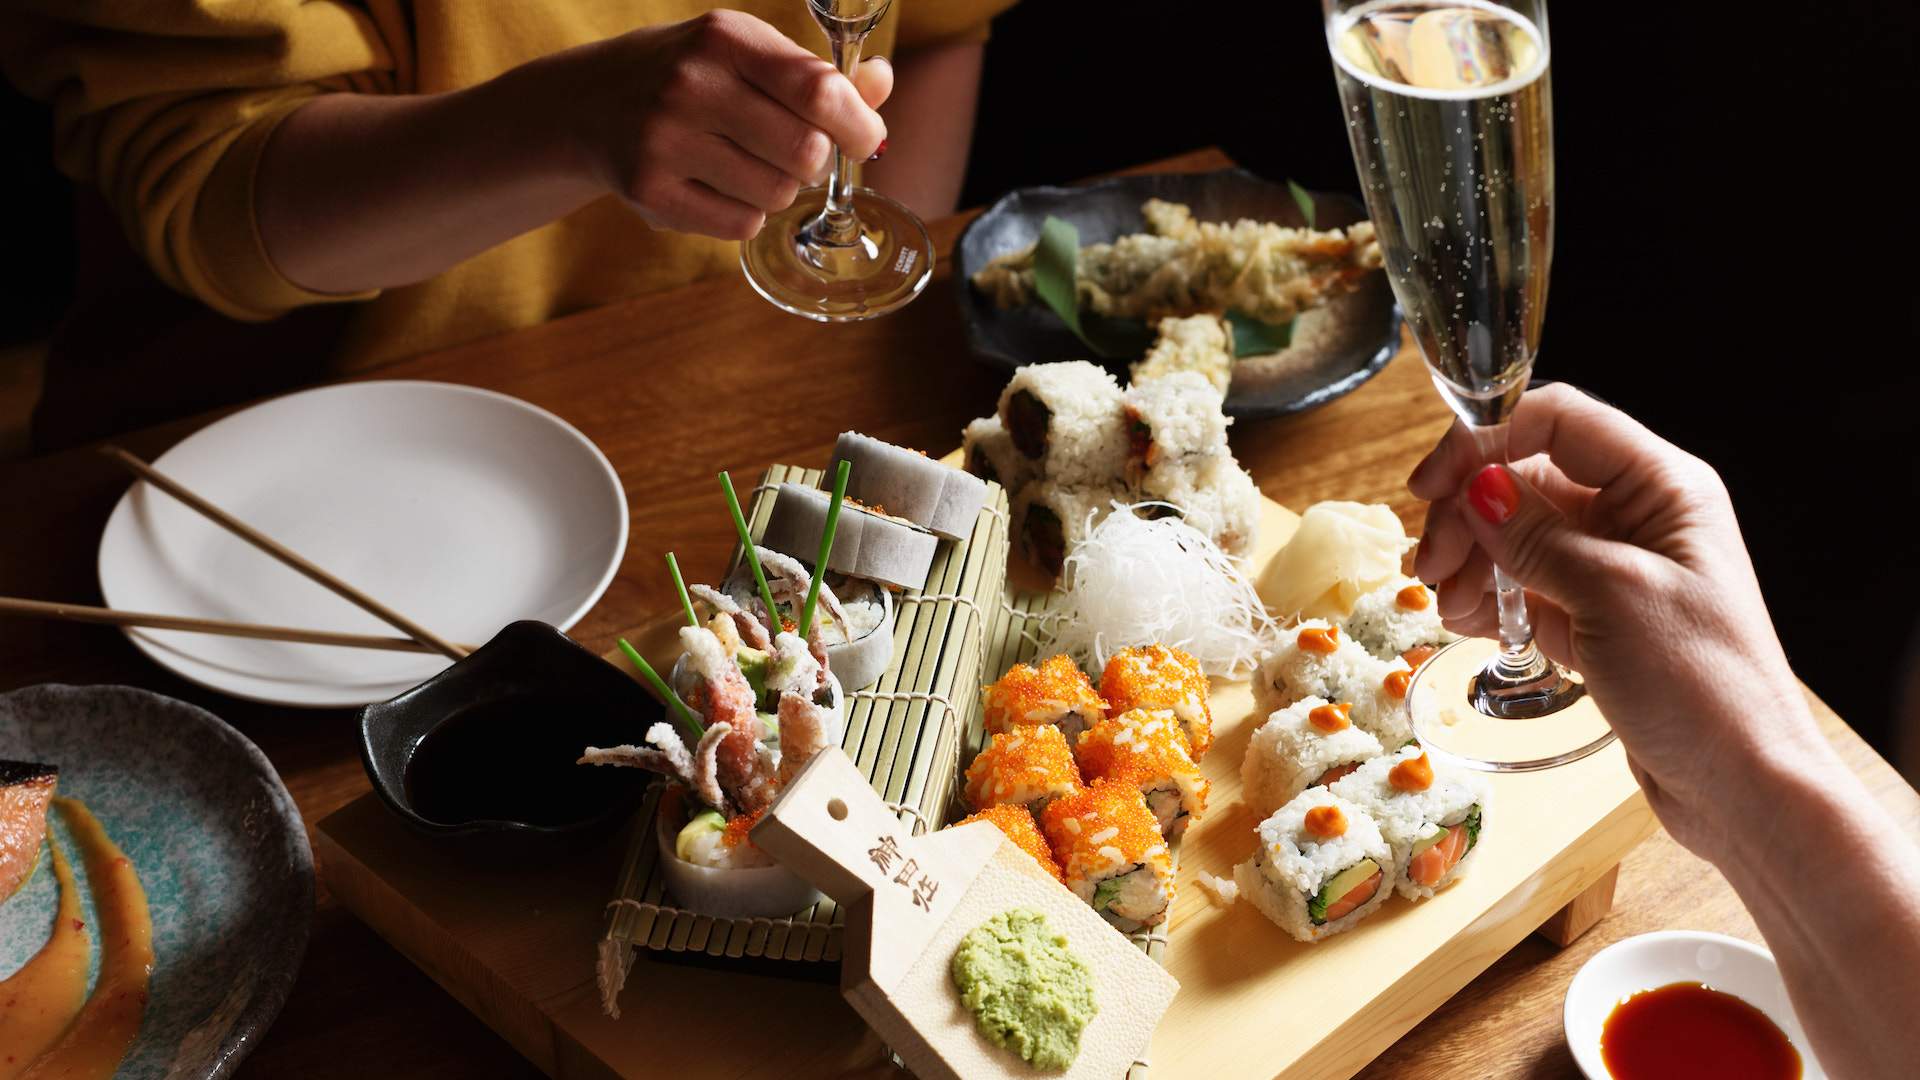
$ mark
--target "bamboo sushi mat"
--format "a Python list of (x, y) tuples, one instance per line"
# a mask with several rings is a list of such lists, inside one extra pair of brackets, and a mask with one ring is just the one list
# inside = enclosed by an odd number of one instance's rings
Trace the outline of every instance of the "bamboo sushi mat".
[[(850, 691), (843, 747), (915, 836), (945, 823), (963, 756), (979, 741), (962, 742), (980, 729), (982, 654), (999, 656), (999, 646), (982, 644), (983, 634), (1013, 632), (1002, 614), (1008, 548), (1006, 495), (992, 484), (989, 497), (968, 540), (940, 541), (924, 589), (897, 592), (893, 654), (888, 669), (873, 686)], [(658, 870), (654, 820), (659, 794), (657, 788), (643, 807), (632, 835), (601, 951), (617, 949), (622, 966), (631, 962), (631, 948), (792, 961), (836, 961), (842, 953), (843, 916), (830, 898), (787, 918), (718, 918), (676, 907)], [(749, 528), (756, 539), (763, 535), (778, 484), (789, 482), (818, 487), (821, 471), (776, 464), (752, 495)]]

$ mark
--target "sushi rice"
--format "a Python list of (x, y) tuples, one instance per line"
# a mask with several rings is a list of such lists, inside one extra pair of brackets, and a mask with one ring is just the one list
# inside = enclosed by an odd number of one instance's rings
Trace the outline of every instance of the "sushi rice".
[[(1314, 618), (1282, 633), (1279, 646), (1261, 660), (1252, 688), (1257, 707), (1270, 714), (1312, 695), (1330, 701), (1355, 702), (1366, 687), (1377, 685), (1384, 674), (1384, 666), (1331, 622)], [(1302, 646), (1302, 641), (1324, 641), (1330, 637), (1335, 645), (1330, 653)]]
[[(1333, 793), (1362, 807), (1376, 820), (1393, 853), (1397, 890), (1410, 899), (1427, 898), (1466, 875), (1480, 850), (1491, 788), (1480, 774), (1431, 761), (1433, 780), (1425, 791), (1407, 791), (1394, 786), (1389, 778), (1394, 767), (1425, 755), (1419, 747), (1407, 747), (1373, 760), (1331, 786)], [(1462, 826), (1465, 848), (1456, 862), (1431, 884), (1421, 884), (1408, 875), (1412, 856), (1446, 837), (1454, 826)]]
[(1009, 493), (1020, 491), (1035, 477), (1037, 470), (1034, 464), (1017, 450), (999, 417), (995, 415), (973, 420), (963, 431), (963, 462), (967, 471), (986, 480), (998, 483)]
[(1250, 552), (1257, 541), (1260, 512), (1260, 493), (1252, 478), (1224, 449), (1218, 453), (1162, 461), (1147, 472), (1140, 488), (1148, 498), (1178, 507), (1183, 519), (1210, 537), (1229, 555), (1242, 556)]
[(1113, 375), (1097, 365), (1082, 361), (1021, 366), (1016, 371), (999, 399), (998, 417), (1020, 454), (1037, 464), (1043, 478), (1063, 487), (1098, 486), (1123, 472), (1128, 450), (1128, 437), (1120, 387)]
[(1125, 500), (1125, 492), (1117, 483), (1080, 487), (1069, 487), (1051, 480), (1042, 480), (1023, 487), (1014, 500), (1012, 510), (1013, 532), (1019, 552), (1035, 566), (1051, 575), (1058, 575), (1063, 567), (1065, 557), (1077, 547), (1094, 527), (1110, 513), (1115, 500)]
[(1123, 397), (1129, 432), (1129, 475), (1137, 480), (1157, 465), (1223, 453), (1227, 450), (1227, 429), (1233, 421), (1223, 414), (1223, 396), (1200, 373), (1184, 371), (1128, 387)]
[(1323, 698), (1310, 696), (1274, 713), (1254, 732), (1241, 767), (1246, 802), (1260, 815), (1269, 815), (1311, 787), (1322, 786), (1322, 779), (1331, 770), (1358, 766), (1384, 753), (1379, 739), (1353, 722), (1332, 734), (1323, 731), (1309, 719), (1313, 710), (1331, 704)]
[(1072, 794), (1052, 801), (1041, 816), (1044, 831), (1063, 870), (1068, 886), (1113, 926), (1127, 934), (1165, 920), (1174, 898), (1175, 884), (1171, 854), (1155, 820), (1138, 788), (1122, 780), (1103, 780)]
[[(1415, 578), (1406, 577), (1395, 579), (1360, 597), (1341, 625), (1345, 632), (1372, 655), (1384, 661), (1403, 654), (1419, 646), (1440, 646), (1456, 640), (1456, 636), (1443, 627), (1434, 593)], [(1401, 601), (1402, 592), (1416, 588), (1426, 596), (1424, 605), (1412, 609)]]
[[(1351, 928), (1379, 908), (1393, 891), (1398, 878), (1391, 849), (1373, 818), (1360, 806), (1324, 788), (1310, 788), (1257, 825), (1255, 851), (1250, 859), (1235, 866), (1234, 875), (1240, 894), (1283, 930), (1302, 942), (1315, 942)], [(1322, 896), (1342, 875), (1354, 870), (1362, 884), (1371, 877), (1362, 865), (1370, 861), (1380, 881), (1353, 909), (1329, 918), (1329, 905), (1345, 898)], [(1306, 829), (1307, 812), (1321, 807), (1336, 807), (1345, 819), (1345, 833), (1329, 840)]]

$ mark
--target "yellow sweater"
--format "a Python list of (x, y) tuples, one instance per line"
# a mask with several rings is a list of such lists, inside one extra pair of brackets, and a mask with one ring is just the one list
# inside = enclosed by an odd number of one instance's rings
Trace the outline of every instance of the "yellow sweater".
[[(436, 93), (471, 86), (542, 55), (651, 24), (679, 21), (719, 5), (701, 0), (183, 0), (16, 0), (0, 23), (0, 65), (23, 92), (53, 105), (56, 163), (69, 177), (98, 189), (115, 211), (133, 247), (164, 282), (236, 320), (268, 320), (303, 305), (344, 301), (358, 303), (333, 354), (335, 368), (361, 368), (714, 274), (738, 272), (735, 244), (653, 230), (611, 195), (416, 285), (347, 297), (305, 291), (276, 270), (260, 242), (253, 207), (253, 184), (260, 153), (275, 125), (303, 102), (325, 92)], [(948, 41), (983, 39), (989, 19), (1013, 0), (899, 0), (868, 42), (868, 55)], [(731, 0), (809, 48), (824, 53), (825, 41), (802, 0)]]

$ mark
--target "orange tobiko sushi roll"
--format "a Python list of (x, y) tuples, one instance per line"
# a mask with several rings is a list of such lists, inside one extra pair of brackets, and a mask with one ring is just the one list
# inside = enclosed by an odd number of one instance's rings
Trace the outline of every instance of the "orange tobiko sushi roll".
[(966, 771), (965, 793), (968, 804), (976, 811), (999, 805), (1020, 805), (1037, 816), (1051, 800), (1075, 792), (1081, 787), (1081, 778), (1064, 735), (1057, 727), (1045, 724), (1017, 728), (991, 736), (986, 747), (978, 754)]
[(1108, 660), (1101, 679), (1100, 694), (1114, 715), (1136, 709), (1171, 710), (1184, 730), (1195, 761), (1204, 757), (1213, 740), (1208, 681), (1194, 657), (1179, 649), (1157, 644), (1122, 649)]
[(956, 823), (956, 827), (978, 821), (986, 821), (997, 827), (1010, 841), (1033, 857), (1035, 861), (1053, 877), (1064, 884), (1064, 877), (1031, 812), (1024, 805), (1005, 804), (988, 807)]
[(1017, 663), (999, 680), (983, 689), (984, 722), (987, 733), (1000, 733), (1027, 726), (1050, 725), (1058, 727), (1069, 743), (1107, 714), (1106, 705), (1086, 675), (1067, 655), (1054, 655), (1036, 667)]

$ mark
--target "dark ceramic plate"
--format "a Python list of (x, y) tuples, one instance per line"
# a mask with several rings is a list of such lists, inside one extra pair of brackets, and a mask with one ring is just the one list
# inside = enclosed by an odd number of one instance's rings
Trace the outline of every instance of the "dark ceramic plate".
[[(478, 649), (424, 683), (388, 701), (367, 706), (360, 713), (362, 761), (376, 794), (409, 828), (486, 858), (560, 853), (594, 841), (632, 816), (654, 774), (637, 769), (573, 766), (583, 746), (637, 743), (665, 711), (638, 683), (549, 624), (523, 620), (509, 625)], [(460, 813), (436, 814), (408, 783), (409, 765), (424, 741), (457, 725), (465, 747), (477, 753), (460, 758), (475, 782), (441, 804), (460, 808)], [(536, 793), (534, 805), (542, 810), (562, 802), (581, 810), (567, 819), (531, 823), (507, 807), (525, 807), (530, 786), (564, 786), (550, 799)]]
[[(1055, 216), (1076, 225), (1083, 246), (1146, 230), (1138, 208), (1151, 197), (1187, 204), (1200, 221), (1265, 220), (1296, 227), (1306, 223), (1288, 188), (1239, 169), (1195, 174), (1155, 174), (1121, 177), (1073, 188), (1043, 187), (1012, 191), (975, 219), (960, 236), (956, 253), (958, 301), (972, 351), (984, 359), (1011, 368), (1030, 363), (1080, 359), (1104, 363), (1124, 380), (1128, 360), (1101, 361), (1043, 304), (1001, 311), (971, 287), (969, 278), (992, 259), (1035, 242), (1045, 218)], [(1372, 274), (1362, 288), (1298, 319), (1291, 347), (1273, 356), (1237, 362), (1225, 411), (1248, 418), (1281, 415), (1313, 408), (1346, 394), (1379, 371), (1391, 357), (1399, 342), (1399, 315), (1385, 274)], [(1366, 217), (1362, 204), (1345, 195), (1314, 193), (1316, 224), (1321, 228), (1349, 225)]]
[[(0, 696), (0, 757), (59, 765), (58, 793), (83, 801), (132, 861), (148, 899), (156, 955), (147, 1010), (139, 1036), (117, 1074), (126, 1077), (213, 1078), (231, 1075), (281, 1009), (304, 956), (314, 899), (312, 857), (297, 808), (264, 755), (240, 733), (197, 706), (133, 688), (42, 685)], [(0, 979), (11, 974), (43, 945), (56, 907), (58, 890), (44, 844), (39, 865), (24, 889), (0, 906)], [(76, 853), (57, 810), (51, 827), (70, 857)], [(86, 892), (84, 867), (76, 856), (72, 869)]]

